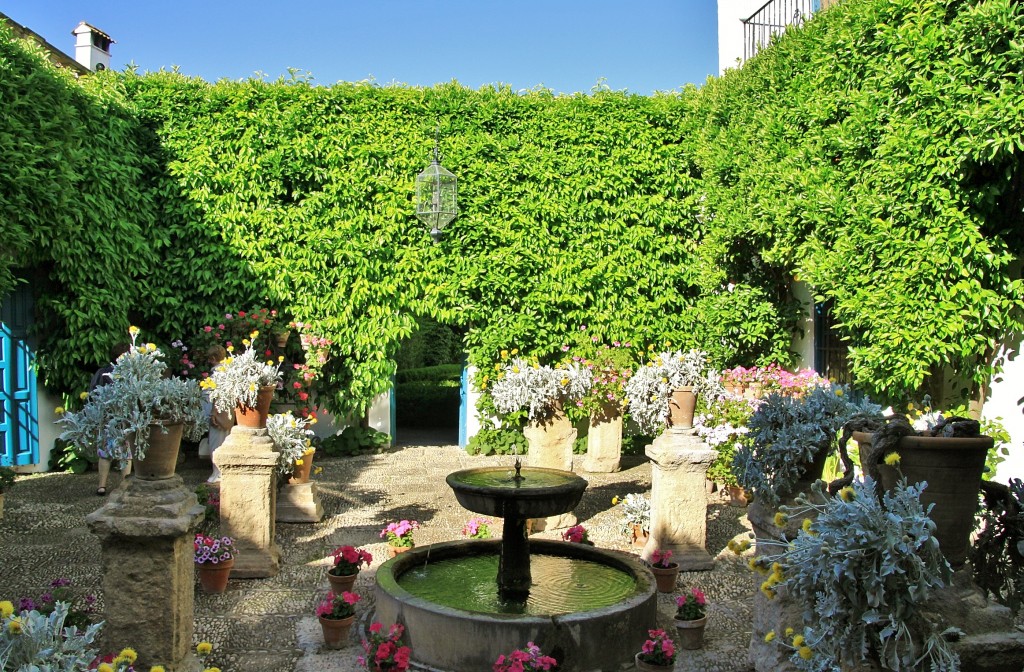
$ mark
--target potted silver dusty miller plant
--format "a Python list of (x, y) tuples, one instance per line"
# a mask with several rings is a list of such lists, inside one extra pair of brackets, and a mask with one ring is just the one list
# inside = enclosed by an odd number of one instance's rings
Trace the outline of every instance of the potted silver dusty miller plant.
[(97, 387), (89, 394), (81, 411), (65, 413), (59, 421), (65, 427), (60, 438), (88, 451), (119, 461), (135, 459), (135, 472), (142, 480), (155, 480), (173, 475), (181, 439), (184, 433), (190, 440), (199, 440), (206, 431), (208, 420), (202, 410), (201, 390), (196, 382), (168, 376), (162, 353), (153, 343), (137, 344), (138, 328), (130, 327), (132, 347), (114, 363), (110, 383)]
[(809, 483), (821, 477), (825, 460), (832, 451), (839, 431), (849, 420), (860, 417), (881, 417), (881, 407), (864, 398), (859, 400), (852, 398), (849, 388), (842, 386), (822, 385), (810, 389), (798, 399), (772, 392), (761, 404), (748, 421), (750, 441), (738, 445), (733, 460), (733, 470), (739, 483), (763, 506), (776, 507), (782, 498), (795, 494), (800, 483)]
[[(273, 395), (282, 375), (274, 361), (262, 361), (254, 349), (248, 347), (241, 355), (230, 354), (225, 360), (215, 367), (208, 378), (204, 379), (201, 385), (208, 392), (210, 399), (218, 410), (224, 412), (234, 411), (237, 424), (245, 427), (256, 428), (265, 428)], [(259, 333), (254, 331), (250, 337), (254, 340)], [(248, 345), (249, 339), (244, 342)]]
[(590, 369), (573, 362), (550, 365), (540, 365), (536, 359), (530, 361), (516, 356), (499, 373), (491, 388), (491, 394), (495, 407), (501, 413), (507, 415), (526, 410), (528, 421), (542, 422), (562, 413), (564, 404), (583, 398), (591, 387), (592, 375)]
[(290, 412), (269, 415), (267, 421), (267, 429), (278, 455), (276, 473), (280, 479), (291, 477), (295, 483), (308, 482), (311, 469), (313, 455), (315, 451), (311, 444), (313, 433), (309, 428), (309, 422), (303, 418), (297, 418)]
[(625, 389), (630, 414), (644, 433), (657, 434), (666, 426), (685, 429), (692, 428), (697, 395), (718, 395), (722, 390), (717, 371), (709, 368), (706, 352), (693, 349), (685, 353), (681, 351), (663, 351), (645, 365), (639, 367), (626, 384)]
[(787, 656), (797, 669), (810, 672), (844, 669), (929, 670), (940, 672), (954, 672), (959, 669), (959, 658), (946, 641), (962, 634), (954, 628), (944, 628), (933, 613), (928, 612), (925, 602), (934, 591), (948, 585), (952, 570), (940, 551), (929, 514), (931, 506), (922, 506), (920, 496), (925, 484), (908, 485), (904, 479), (879, 497), (873, 481), (868, 477), (829, 495), (822, 480), (815, 483), (809, 493), (796, 497), (793, 505), (781, 507), (777, 515), (803, 521), (794, 539), (774, 542), (751, 561), (751, 567), (765, 577), (760, 590), (771, 601), (784, 589), (787, 599), (799, 605), (799, 622), (779, 624), (779, 629), (752, 635)]

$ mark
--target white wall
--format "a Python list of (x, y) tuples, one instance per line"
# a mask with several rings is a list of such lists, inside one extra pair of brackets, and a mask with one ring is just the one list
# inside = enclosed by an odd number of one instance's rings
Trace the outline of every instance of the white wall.
[(749, 17), (763, 5), (766, 0), (718, 0), (718, 32), (719, 74), (723, 73), (728, 68), (736, 68), (743, 55), (743, 25), (741, 21)]
[(1003, 372), (993, 379), (988, 400), (983, 407), (983, 417), (987, 419), (1000, 418), (1000, 421), (1009, 432), (1011, 437), (1008, 457), (998, 468), (994, 479), (1005, 484), (1010, 477), (1024, 478), (1024, 411), (1022, 411), (1022, 400), (1024, 394), (1024, 356), (1020, 353), (1022, 340), (1019, 335), (1015, 339), (1003, 345), (1000, 354), (1006, 357)]
[(814, 307), (813, 296), (809, 288), (804, 282), (794, 281), (791, 286), (793, 295), (801, 304), (803, 308), (799, 326), (803, 331), (802, 335), (798, 332), (794, 333), (791, 348), (799, 356), (794, 369), (809, 369), (814, 367)]

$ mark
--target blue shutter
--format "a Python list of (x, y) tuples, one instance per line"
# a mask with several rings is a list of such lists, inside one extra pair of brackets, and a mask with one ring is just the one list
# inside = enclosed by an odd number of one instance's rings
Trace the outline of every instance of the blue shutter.
[(28, 330), (32, 317), (32, 302), (30, 290), (23, 286), (0, 302), (0, 450), (0, 466), (16, 466), (34, 464), (39, 461), (39, 433), (36, 371), (34, 354), (28, 343)]
[(459, 418), (459, 428), (458, 441), (459, 447), (465, 449), (468, 443), (468, 419), (469, 411), (468, 407), (469, 391), (469, 370), (468, 363), (464, 357), (461, 375)]

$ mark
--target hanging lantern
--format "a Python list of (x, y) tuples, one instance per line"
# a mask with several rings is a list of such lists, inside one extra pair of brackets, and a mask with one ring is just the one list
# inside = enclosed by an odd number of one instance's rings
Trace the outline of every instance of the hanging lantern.
[(439, 242), (442, 228), (457, 216), (457, 178), (440, 164), (438, 146), (435, 140), (434, 156), (430, 165), (416, 177), (416, 216), (430, 227), (430, 234), (435, 243)]

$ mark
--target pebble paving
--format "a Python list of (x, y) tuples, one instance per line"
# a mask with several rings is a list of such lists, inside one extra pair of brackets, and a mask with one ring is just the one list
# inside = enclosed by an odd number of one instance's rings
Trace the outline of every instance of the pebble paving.
[[(427, 445), (437, 437), (413, 435), (409, 441), (383, 453), (343, 458), (315, 457), (323, 472), (316, 478), (326, 516), (317, 524), (277, 524), (276, 541), (282, 552), (282, 572), (270, 579), (231, 580), (225, 594), (207, 595), (196, 588), (194, 642), (210, 641), (215, 649), (205, 662), (228, 672), (356, 672), (360, 637), (373, 618), (374, 572), (388, 554), (379, 532), (389, 520), (416, 519), (423, 526), (415, 535), (417, 546), (461, 538), (461, 528), (474, 514), (460, 508), (443, 477), (461, 468), (510, 464), (512, 458), (470, 456), (454, 445)], [(42, 594), (54, 578), (68, 577), (79, 597), (92, 592), (103, 606), (99, 566), (100, 542), (85, 527), (84, 517), (106, 501), (95, 495), (97, 473), (52, 473), (23, 476), (7, 494), (4, 515), (0, 522), (0, 600)], [(680, 652), (675, 671), (746, 672), (753, 669), (747, 655), (754, 587), (745, 559), (725, 549), (729, 540), (752, 537), (744, 510), (712, 495), (708, 512), (707, 550), (717, 559), (712, 571), (681, 573), (675, 594), (659, 594), (657, 626), (673, 632), (674, 596), (690, 585), (702, 588), (709, 598), (709, 617), (703, 650)], [(354, 590), (363, 596), (348, 647), (333, 652), (322, 648), (322, 637), (314, 613), (315, 604), (330, 589), (325, 576), (330, 550), (343, 543), (365, 548), (374, 555), (374, 563), (360, 574)], [(590, 483), (575, 513), (598, 547), (638, 553), (619, 531), (621, 513), (610, 501), (631, 492), (649, 492), (651, 472), (645, 457), (625, 458), (623, 471), (611, 474), (583, 474), (580, 458), (575, 467)], [(190, 489), (209, 475), (209, 464), (190, 454), (178, 470)], [(558, 532), (543, 532), (537, 537), (558, 538)], [(120, 478), (114, 473), (110, 482), (117, 487)]]

